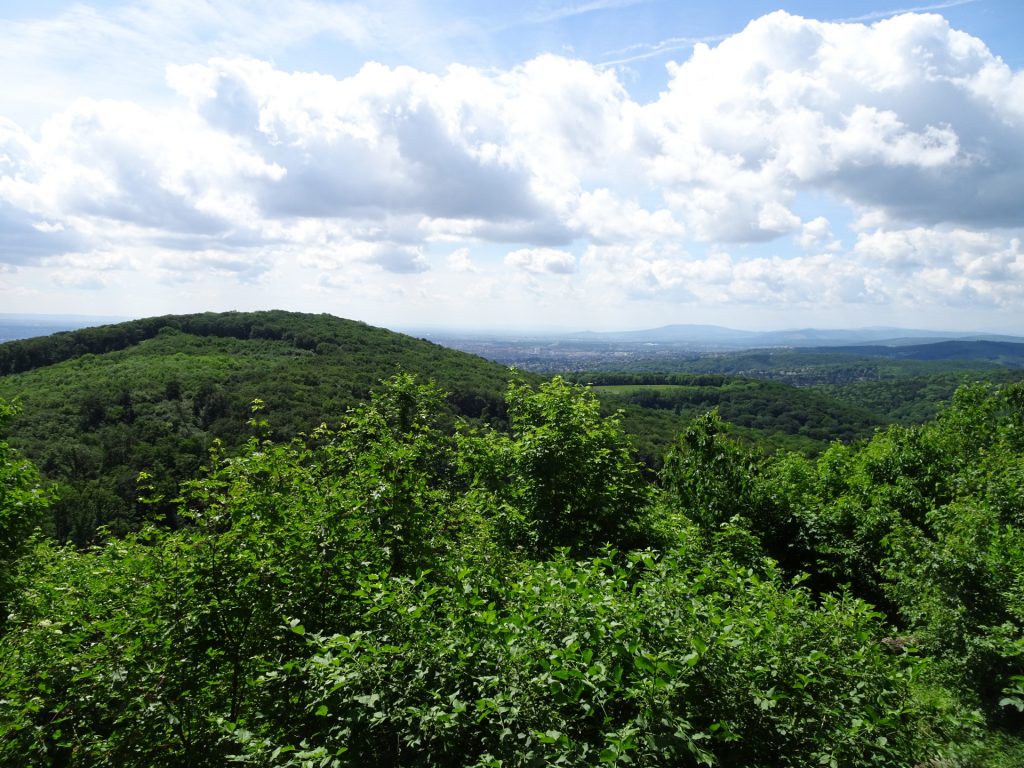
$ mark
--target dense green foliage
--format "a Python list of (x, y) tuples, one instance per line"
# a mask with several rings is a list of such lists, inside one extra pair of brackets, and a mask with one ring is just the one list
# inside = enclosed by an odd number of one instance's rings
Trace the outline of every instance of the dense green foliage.
[[(103, 525), (120, 536), (153, 520), (172, 527), (181, 524), (173, 500), (179, 482), (194, 476), (214, 438), (233, 451), (246, 441), (244, 426), (249, 402), (260, 397), (272, 435), (279, 440), (341, 420), (346, 410), (366, 400), (382, 379), (404, 370), (435, 381), (446, 390), (447, 418), (465, 417), (483, 423), (506, 424), (503, 394), (510, 372), (504, 367), (419, 340), (331, 316), (276, 312), (166, 316), (0, 344), (0, 398), (20, 401), (23, 407), (7, 428), (10, 443), (32, 459), (46, 478), (61, 483), (60, 499), (50, 508), (49, 531), (58, 538), (85, 546)], [(715, 406), (749, 443), (812, 454), (824, 450), (832, 440), (864, 436), (887, 419), (874, 416), (869, 408), (841, 402), (838, 394), (821, 395), (771, 382), (718, 376), (700, 376), (620, 374), (617, 380), (604, 373), (599, 381), (627, 383), (666, 383), (672, 387), (597, 388), (606, 416), (622, 408), (622, 421), (646, 467), (656, 469), (675, 435), (694, 417)], [(150, 476), (148, 497), (162, 497), (163, 503), (140, 505), (137, 480), (141, 472)]]
[[(337, 423), (348, 409), (366, 401), (381, 380), (403, 370), (437, 382), (449, 392), (445, 407), (450, 421), (457, 415), (487, 422), (504, 418), (503, 394), (510, 372), (497, 364), (384, 330), (324, 315), (266, 312), (169, 316), (59, 334), (0, 345), (0, 367), (24, 371), (0, 377), (0, 398), (19, 401), (23, 408), (8, 428), (10, 442), (33, 460), (47, 478), (62, 483), (61, 499), (52, 509), (52, 533), (82, 546), (92, 540), (99, 525), (122, 534), (154, 519), (177, 526), (174, 498), (178, 483), (195, 475), (214, 438), (233, 449), (244, 444), (248, 406), (257, 397), (265, 403), (264, 415), (275, 438), (283, 440), (324, 423)], [(138, 503), (137, 477), (146, 471), (166, 503), (144, 506)]]
[(633, 520), (647, 504), (648, 490), (619, 422), (619, 416), (602, 417), (596, 397), (571, 386), (559, 378), (540, 386), (539, 396), (525, 385), (511, 385), (507, 395), (510, 423), (510, 436), (492, 434), (470, 450), (477, 456), (477, 473), (510, 520), (515, 519), (522, 530), (516, 543), (537, 551), (592, 541), (597, 542), (613, 540), (624, 521)]
[(674, 375), (665, 377), (671, 380), (672, 384), (606, 385), (596, 388), (600, 395), (613, 395), (625, 401), (648, 408), (671, 410), (693, 418), (716, 408), (724, 419), (737, 426), (763, 433), (797, 435), (825, 444), (837, 439), (847, 441), (867, 436), (884, 422), (866, 408), (847, 404), (813, 390), (799, 389), (776, 382), (721, 376)]
[[(794, 386), (802, 381), (799, 368), (790, 369), (767, 353), (761, 357), (775, 367), (745, 372), (762, 378), (709, 373), (593, 372), (572, 375), (573, 380), (592, 385), (608, 406), (624, 409), (624, 425), (633, 437), (646, 463), (658, 467), (676, 434), (685, 429), (690, 421), (715, 408), (739, 440), (767, 451), (799, 452), (810, 456), (820, 454), (835, 440), (846, 442), (869, 437), (875, 429), (889, 424), (914, 425), (930, 420), (959, 387), (982, 380), (994, 383), (1012, 383), (1024, 379), (1024, 369), (953, 370), (921, 375), (915, 361), (895, 361), (886, 371), (839, 368), (838, 383)], [(829, 353), (801, 353), (801, 360), (811, 372), (829, 368)], [(717, 357), (711, 356), (689, 365), (698, 369), (704, 364), (713, 369)], [(964, 361), (943, 361), (943, 365), (963, 366)], [(816, 374), (812, 380), (830, 379)]]
[[(49, 360), (0, 381), (21, 396), (22, 412), (0, 405), (0, 420), (12, 436), (0, 452), (0, 764), (34, 766), (570, 766), (1018, 766), (1024, 754), (1024, 384), (963, 386), (930, 422), (858, 431), (870, 403), (936, 397), (955, 380), (921, 381), (902, 392), (861, 386), (845, 411), (819, 394), (719, 376), (607, 382), (628, 397), (606, 397), (558, 378), (541, 382), (407, 338), (332, 319), (260, 313), (187, 318), (32, 346), (18, 360)], [(849, 440), (816, 452), (762, 450), (744, 414), (759, 410), (778, 423), (804, 414), (805, 440), (829, 417)], [(657, 477), (637, 456), (629, 426), (676, 431)], [(653, 409), (627, 399), (660, 398)], [(67, 472), (55, 488), (41, 478)], [(42, 476), (25, 456), (42, 456)]]
[[(400, 374), (333, 428), (277, 442), (257, 403), (248, 424), (254, 435), (235, 456), (214, 447), (202, 472), (180, 490), (178, 529), (154, 526), (80, 550), (28, 535), (36, 503), (21, 526), (0, 653), (0, 763), (13, 765), (220, 766), (234, 761), (259, 766), (434, 765), (1009, 766), (1020, 756), (1018, 707), (1024, 708), (1024, 567), (1024, 387), (964, 389), (935, 422), (916, 428), (893, 428), (855, 446), (838, 444), (814, 461), (797, 454), (763, 456), (730, 438), (728, 426), (712, 411), (683, 430), (665, 463), (660, 489), (646, 485), (617, 418), (603, 416), (593, 393), (556, 379), (536, 388), (513, 382), (506, 395), (510, 430), (452, 424), (442, 391)], [(32, 468), (5, 447), (2, 468), (20, 490), (38, 488)], [(17, 520), (19, 493), (4, 499), (3, 514)], [(863, 597), (881, 596), (881, 613)]]
[(919, 424), (934, 418), (940, 406), (949, 401), (959, 387), (980, 381), (995, 383), (1011, 383), (1024, 380), (1024, 369), (994, 369), (982, 371), (967, 371), (934, 373), (927, 375), (901, 375), (881, 380), (860, 382), (846, 385), (824, 385), (811, 388), (833, 398), (870, 411), (889, 422), (905, 425)]
[[(934, 418), (940, 406), (949, 401), (960, 386), (977, 382), (1008, 383), (1024, 380), (1024, 368), (972, 368), (970, 360), (946, 360), (933, 371), (924, 363), (925, 373), (916, 361), (888, 361), (885, 368), (838, 367), (830, 374), (833, 364), (832, 352), (750, 353), (765, 366), (757, 370), (734, 366), (740, 373), (717, 373), (593, 371), (571, 375), (572, 380), (594, 386), (600, 394), (620, 395), (623, 401), (687, 414), (691, 418), (716, 407), (725, 419), (759, 443), (774, 435), (804, 435), (819, 443), (869, 436), (874, 427), (893, 423), (905, 425), (919, 424)], [(721, 364), (717, 355), (687, 362), (680, 370), (716, 370)]]
[(713, 527), (740, 514), (745, 527), (758, 537), (766, 552), (792, 573), (807, 572), (816, 591), (833, 592), (843, 584), (886, 611), (905, 636), (898, 642), (917, 647), (938, 661), (949, 682), (994, 719), (1020, 721), (1001, 701), (1024, 673), (1024, 532), (1024, 386), (1018, 384), (993, 392), (986, 384), (962, 388), (935, 421), (918, 427), (892, 427), (861, 446), (837, 444), (815, 460), (793, 454), (759, 457), (728, 437), (716, 417), (705, 417), (684, 433), (666, 462), (666, 485), (693, 518)]
[[(0, 628), (7, 614), (6, 607), (13, 590), (12, 567), (26, 550), (30, 534), (44, 522), (46, 507), (53, 500), (41, 483), (35, 467), (10, 447), (6, 441), (0, 440)], [(17, 410), (0, 401), (0, 429)]]

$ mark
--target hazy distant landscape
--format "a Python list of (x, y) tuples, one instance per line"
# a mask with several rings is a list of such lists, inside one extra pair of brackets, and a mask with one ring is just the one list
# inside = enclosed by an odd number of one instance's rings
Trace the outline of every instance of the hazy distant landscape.
[[(1024, 361), (1024, 338), (1007, 335), (898, 329), (805, 330), (768, 332), (745, 332), (711, 326), (673, 326), (642, 331), (537, 335), (428, 331), (423, 336), (444, 345), (526, 370), (549, 372), (600, 370), (629, 370), (730, 372), (745, 375), (778, 376), (804, 368), (813, 356), (816, 365), (839, 361), (855, 366), (858, 360), (950, 361), (951, 366), (968, 359), (978, 365), (1019, 367)], [(743, 360), (751, 360), (751, 368), (743, 368)], [(758, 356), (740, 353), (758, 350)]]
[(0, 4), (0, 654), (0, 768), (1018, 768), (1024, 765), (1024, 204), (1024, 4), (1016, 0), (933, 0), (896, 8), (868, 0), (711, 3), (694, 0), (283, 0), (52, 0)]

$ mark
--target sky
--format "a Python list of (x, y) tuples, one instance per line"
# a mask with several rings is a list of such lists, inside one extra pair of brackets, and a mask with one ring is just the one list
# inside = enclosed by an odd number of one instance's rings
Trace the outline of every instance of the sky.
[(0, 313), (60, 313), (134, 317), (204, 311), (279, 309), (328, 313), (391, 328), (626, 330), (680, 323), (707, 323), (752, 330), (887, 326), (1024, 333), (1024, 4), (1016, 0), (793, 2), (654, 0), (552, 0), (500, 3), (459, 1), (201, 0), (0, 2)]

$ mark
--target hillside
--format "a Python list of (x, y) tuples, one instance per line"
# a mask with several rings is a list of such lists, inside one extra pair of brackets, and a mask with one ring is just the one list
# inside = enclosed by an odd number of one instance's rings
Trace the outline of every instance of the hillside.
[(504, 394), (508, 428), (450, 433), (450, 408), (439, 391), (399, 374), (332, 428), (283, 442), (253, 437), (233, 455), (217, 455), (180, 490), (181, 527), (152, 526), (81, 549), (31, 535), (50, 501), (34, 469), (0, 438), (0, 703), (0, 765), (199, 768), (238, 764), (283, 768), (417, 765), (444, 768), (561, 765), (702, 766), (1011, 768), (1024, 759), (1024, 667), (1022, 663), (1024, 535), (1021, 528), (1024, 386), (961, 388), (935, 420), (921, 427), (892, 427), (850, 447), (836, 443), (818, 458), (752, 453), (713, 412), (694, 421), (676, 439), (658, 484), (645, 479), (616, 417), (603, 417), (594, 392), (556, 378), (539, 386), (513, 385)]
[[(837, 398), (807, 389), (799, 389), (776, 382), (716, 375), (679, 375), (667, 377), (671, 383), (638, 384), (634, 383), (614, 383), (616, 376), (593, 376), (596, 391), (602, 398), (619, 400), (639, 406), (678, 413), (689, 420), (717, 408), (722, 418), (736, 426), (766, 436), (791, 436), (818, 443), (822, 449), (833, 440), (849, 441), (870, 436), (874, 429), (883, 425), (884, 420), (866, 407), (844, 403)], [(610, 382), (598, 385), (598, 381)]]
[[(141, 470), (159, 478), (154, 493), (168, 500), (177, 496), (176, 483), (194, 474), (202, 463), (214, 438), (236, 447), (248, 437), (252, 402), (261, 399), (270, 437), (283, 438), (340, 420), (346, 410), (366, 400), (382, 380), (402, 370), (434, 382), (450, 393), (447, 402), (449, 414), (485, 421), (501, 417), (509, 370), (503, 366), (421, 340), (336, 317), (275, 311), (164, 316), (0, 344), (0, 398), (20, 403), (21, 410), (9, 426), (10, 441), (38, 464), (45, 476), (67, 484), (54, 511), (57, 536), (84, 543), (101, 524), (122, 532), (136, 526), (155, 509), (138, 505), (136, 481)], [(173, 522), (173, 504), (167, 501), (154, 508)]]
[[(403, 370), (446, 391), (449, 426), (457, 416), (479, 423), (505, 424), (504, 392), (512, 375), (506, 366), (416, 338), (332, 316), (275, 311), (165, 316), (53, 334), (0, 345), (0, 399), (20, 402), (21, 412), (10, 421), (10, 441), (37, 464), (46, 478), (62, 483), (61, 499), (52, 506), (54, 535), (84, 545), (102, 525), (120, 535), (155, 517), (174, 528), (178, 484), (197, 472), (216, 438), (232, 451), (250, 437), (253, 401), (261, 400), (260, 427), (270, 438), (282, 439), (338, 422), (349, 408), (366, 401), (383, 380)], [(702, 358), (704, 364), (749, 371), (761, 365), (782, 377), (842, 382), (816, 391), (762, 378), (699, 374), (593, 373), (576, 377), (582, 383), (594, 383), (606, 415), (622, 409), (623, 425), (648, 472), (658, 468), (673, 440), (693, 419), (716, 407), (740, 440), (767, 451), (796, 450), (806, 454), (820, 453), (831, 441), (863, 439), (884, 423), (922, 421), (970, 375), (961, 370), (943, 377), (849, 385), (864, 358), (831, 350), (790, 352), (756, 352)], [(970, 362), (874, 358), (871, 365), (893, 366), (904, 372), (938, 364), (957, 368)], [(139, 473), (153, 477), (146, 493), (156, 504), (140, 504)], [(993, 366), (992, 379), (1012, 380), (1015, 372)], [(885, 354), (913, 356), (913, 349), (906, 347)], [(536, 374), (518, 374), (524, 381), (538, 382)]]
[[(347, 409), (367, 400), (380, 381), (402, 370), (447, 391), (450, 422), (457, 415), (474, 421), (503, 423), (503, 395), (511, 375), (505, 366), (419, 339), (332, 316), (274, 311), (164, 316), (60, 333), (0, 345), (0, 398), (20, 402), (21, 412), (10, 424), (11, 443), (29, 456), (49, 479), (64, 483), (61, 500), (53, 506), (55, 535), (85, 544), (102, 524), (121, 534), (157, 514), (173, 526), (177, 483), (197, 472), (215, 438), (233, 449), (249, 437), (252, 402), (262, 400), (261, 417), (269, 436), (280, 440), (339, 420)], [(809, 394), (781, 384), (718, 377), (701, 388), (671, 394), (598, 388), (606, 413), (624, 409), (624, 425), (647, 468), (658, 467), (671, 442), (692, 418), (715, 406), (736, 425), (738, 436), (769, 449), (823, 450), (831, 440), (864, 437), (883, 421), (858, 404), (844, 404), (836, 396)], [(162, 500), (156, 505), (140, 506), (138, 480), (140, 471), (157, 478), (149, 494)]]

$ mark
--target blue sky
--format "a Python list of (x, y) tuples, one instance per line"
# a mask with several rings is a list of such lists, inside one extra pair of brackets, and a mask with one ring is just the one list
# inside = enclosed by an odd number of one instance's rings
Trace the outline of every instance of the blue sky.
[(58, 312), (134, 316), (207, 310), (280, 308), (331, 313), (386, 326), (639, 328), (686, 321), (759, 328), (892, 325), (1022, 332), (1024, 314), (1024, 52), (1024, 4), (1002, 0), (892, 4), (860, 2), (714, 3), (595, 0), (510, 3), (222, 0), (80, 3), (0, 3), (0, 295), (0, 312)]

